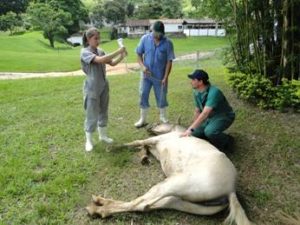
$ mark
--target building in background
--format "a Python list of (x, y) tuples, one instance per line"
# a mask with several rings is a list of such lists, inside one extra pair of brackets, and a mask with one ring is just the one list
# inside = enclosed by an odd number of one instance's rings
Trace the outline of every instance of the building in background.
[[(225, 36), (226, 32), (222, 24), (215, 21), (211, 19), (198, 19), (200, 20), (192, 19), (158, 19), (163, 22), (165, 26), (165, 31), (167, 35), (183, 36)], [(125, 24), (118, 26), (118, 33), (125, 33), (129, 37), (139, 37), (147, 33), (151, 32), (151, 27), (156, 20), (148, 19), (150, 20), (128, 20)]]
[[(219, 23), (211, 19), (159, 19), (159, 20), (163, 22), (165, 26), (165, 32), (168, 36), (175, 37), (205, 36), (225, 36), (226, 32), (224, 28), (222, 23)], [(151, 28), (155, 21), (158, 21), (155, 19), (139, 20), (135, 20), (129, 19), (125, 24), (121, 24), (117, 26), (118, 37), (122, 37), (137, 38), (143, 35), (151, 32)], [(78, 33), (68, 38), (67, 40), (71, 45), (75, 46), (82, 45), (82, 34)]]
[(202, 19), (198, 20), (196, 19), (185, 19), (183, 22), (183, 31), (186, 36), (225, 36), (226, 34), (226, 32), (224, 28), (222, 23), (219, 23), (211, 19)]

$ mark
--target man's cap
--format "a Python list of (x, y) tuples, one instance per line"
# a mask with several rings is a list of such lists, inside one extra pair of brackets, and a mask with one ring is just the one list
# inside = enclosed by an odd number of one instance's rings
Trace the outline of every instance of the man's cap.
[(164, 35), (165, 34), (165, 30), (164, 25), (161, 21), (156, 21), (153, 25), (153, 32), (160, 33)]
[(208, 74), (204, 70), (198, 69), (196, 69), (193, 73), (188, 75), (188, 76), (190, 79), (205, 80), (207, 81), (209, 78)]

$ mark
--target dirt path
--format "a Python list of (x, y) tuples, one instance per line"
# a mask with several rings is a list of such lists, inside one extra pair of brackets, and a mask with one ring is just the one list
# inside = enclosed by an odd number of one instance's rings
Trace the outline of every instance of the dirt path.
[[(64, 72), (57, 72), (37, 73), (25, 73), (19, 72), (21, 73), (7, 72), (0, 72), (0, 80), (15, 79), (38, 78), (36, 77), (50, 77), (71, 76), (79, 76), (84, 74), (82, 70), (76, 70), (78, 71)], [(139, 65), (136, 63), (130, 63), (124, 64), (126, 63), (120, 63), (120, 64), (114, 67), (107, 65), (107, 75), (113, 75), (124, 74), (135, 71), (139, 69)]]
[[(82, 70), (76, 70), (78, 71), (64, 72), (55, 72), (37, 73), (7, 72), (0, 72), (0, 80), (17, 79), (36, 78), (47, 77), (51, 77), (72, 76), (79, 76), (84, 74)], [(125, 74), (139, 70), (139, 66), (138, 63), (121, 63), (116, 66), (112, 67), (112, 66), (107, 65), (107, 75), (114, 75)], [(194, 53), (177, 57), (174, 61), (189, 60), (194, 60), (198, 58), (201, 59), (209, 57), (215, 54), (213, 53), (215, 52), (200, 52), (198, 56), (197, 55), (197, 53)]]
[(208, 58), (214, 55), (216, 53), (212, 52), (200, 52), (199, 51), (198, 56), (196, 52), (194, 53), (188, 54), (177, 57), (176, 58), (174, 61), (177, 62), (175, 61), (190, 60), (196, 60), (197, 58), (200, 59)]

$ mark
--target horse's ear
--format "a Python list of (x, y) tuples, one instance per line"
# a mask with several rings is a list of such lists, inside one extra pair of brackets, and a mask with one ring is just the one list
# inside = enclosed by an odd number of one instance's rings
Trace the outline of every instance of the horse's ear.
[(173, 124), (171, 130), (172, 131), (176, 131), (176, 129), (177, 125), (175, 124)]
[(181, 115), (179, 115), (177, 119), (176, 125), (180, 125), (181, 123)]
[(146, 127), (147, 132), (151, 135), (157, 135), (156, 131), (155, 133), (155, 128), (160, 124), (156, 123), (151, 123), (153, 124), (148, 124)]

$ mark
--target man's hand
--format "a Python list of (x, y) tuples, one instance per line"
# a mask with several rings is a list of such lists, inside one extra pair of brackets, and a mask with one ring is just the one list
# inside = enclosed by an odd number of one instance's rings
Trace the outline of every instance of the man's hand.
[(187, 129), (185, 132), (180, 135), (180, 137), (184, 137), (191, 136), (192, 132), (190, 129)]
[(151, 73), (148, 69), (148, 68), (144, 66), (142, 72), (143, 70), (144, 76), (150, 76), (151, 74)]
[(168, 78), (163, 78), (162, 82), (161, 80), (163, 86), (166, 86), (168, 82)]

